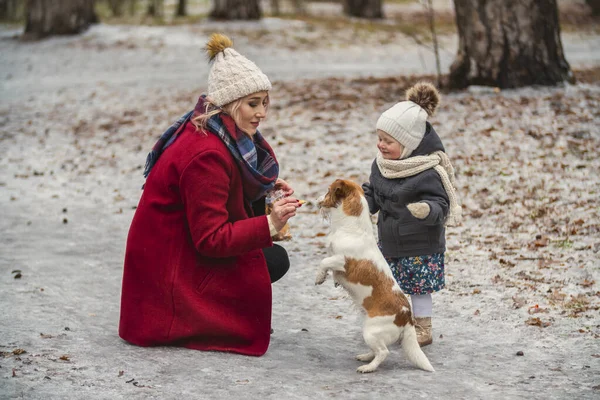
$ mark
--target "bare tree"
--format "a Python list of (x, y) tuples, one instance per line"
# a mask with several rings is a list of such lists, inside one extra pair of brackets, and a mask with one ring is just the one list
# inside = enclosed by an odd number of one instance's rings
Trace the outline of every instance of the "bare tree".
[(304, 15), (307, 11), (306, 12), (305, 0), (293, 0), (294, 9), (296, 14)]
[(123, 11), (125, 3), (125, 0), (108, 0), (108, 3), (110, 8), (113, 15), (114, 16), (119, 17), (123, 15)]
[(556, 0), (454, 0), (459, 39), (459, 47), (457, 56), (450, 69), (450, 85), (455, 88), (463, 88), (473, 84), (511, 88), (532, 85), (552, 85), (572, 79), (572, 73), (563, 53)]
[(230, 20), (248, 20), (261, 19), (262, 13), (259, 0), (214, 0), (214, 7), (210, 13), (210, 18)]
[(135, 15), (136, 11), (137, 4), (137, 0), (128, 0), (129, 4), (129, 13), (131, 16)]
[(382, 5), (382, 0), (343, 0), (343, 9), (345, 14), (351, 16), (363, 18), (373, 19), (382, 18), (384, 17)]
[(18, 14), (19, 4), (18, 0), (0, 0), (0, 20), (14, 21), (18, 18)]
[(432, 34), (432, 39), (434, 48), (434, 52), (436, 61), (437, 81), (437, 86), (440, 87), (442, 83), (441, 80), (441, 70), (440, 63), (439, 50), (437, 36), (435, 29), (435, 22), (434, 9), (432, 4), (432, 0), (427, 0), (427, 8), (429, 16), (430, 29)]
[(24, 35), (26, 38), (37, 39), (53, 35), (76, 34), (85, 30), (93, 23), (97, 22), (98, 20), (94, 10), (94, 0), (63, 0), (59, 1), (51, 0), (29, 0), (27, 5), (26, 18), (26, 25)]
[(590, 8), (594, 16), (600, 15), (600, 0), (586, 0), (586, 3)]
[(163, 17), (164, 15), (164, 0), (148, 0), (147, 16), (148, 15), (154, 17)]
[(185, 0), (178, 0), (178, 4), (176, 12), (176, 16), (183, 17), (187, 15), (187, 1)]
[(280, 15), (280, 5), (279, 0), (272, 0), (270, 1), (271, 9), (271, 13), (276, 16)]

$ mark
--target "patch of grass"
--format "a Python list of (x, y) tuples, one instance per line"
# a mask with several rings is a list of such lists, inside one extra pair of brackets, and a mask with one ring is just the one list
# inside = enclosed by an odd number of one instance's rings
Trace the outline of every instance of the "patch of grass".
[[(411, 17), (397, 17), (384, 20), (374, 20), (350, 18), (343, 16), (326, 16), (283, 14), (279, 15), (278, 18), (292, 20), (299, 20), (305, 22), (310, 27), (311, 25), (333, 31), (340, 30), (351, 30), (356, 34), (366, 34), (382, 32), (385, 33), (402, 33), (411, 37), (418, 37), (422, 40), (428, 41), (432, 38), (426, 13), (411, 13)], [(441, 35), (456, 32), (453, 16), (445, 15), (436, 16), (436, 32)]]
[(556, 241), (554, 242), (557, 248), (558, 247), (564, 249), (568, 249), (573, 247), (574, 242), (573, 242), (567, 238), (567, 239)]

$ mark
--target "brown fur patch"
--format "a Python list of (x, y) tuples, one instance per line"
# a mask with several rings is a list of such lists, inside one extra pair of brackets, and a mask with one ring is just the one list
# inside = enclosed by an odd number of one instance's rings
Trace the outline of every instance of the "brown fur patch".
[(343, 209), (344, 213), (350, 216), (360, 216), (363, 210), (363, 206), (361, 202), (361, 198), (364, 194), (364, 192), (360, 186), (354, 182), (347, 180), (338, 179), (330, 185), (329, 190), (322, 203), (322, 206), (329, 208), (336, 208), (341, 204), (343, 204)]
[(363, 259), (346, 258), (345, 269), (346, 272), (345, 279), (350, 282), (372, 287), (372, 293), (370, 297), (365, 298), (362, 304), (369, 317), (384, 316), (390, 316), (395, 315), (394, 324), (398, 326), (413, 325), (412, 317), (408, 300), (404, 294), (398, 291), (392, 291), (393, 283), (393, 279), (377, 268), (372, 261)]

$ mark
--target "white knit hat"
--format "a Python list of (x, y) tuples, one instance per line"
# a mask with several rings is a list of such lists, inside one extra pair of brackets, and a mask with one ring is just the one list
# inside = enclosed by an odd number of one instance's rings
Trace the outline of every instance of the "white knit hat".
[(397, 103), (381, 115), (376, 124), (376, 129), (384, 131), (398, 141), (405, 148), (400, 158), (404, 158), (411, 154), (418, 146), (423, 138), (426, 131), (426, 123), (428, 116), (433, 114), (439, 103), (439, 94), (436, 88), (432, 84), (421, 81), (408, 90), (406, 96), (407, 100)]
[(270, 90), (272, 87), (268, 77), (259, 69), (257, 65), (240, 54), (232, 48), (233, 42), (227, 36), (215, 33), (211, 35), (209, 41), (206, 46), (206, 50), (212, 65), (209, 73), (208, 84), (208, 91), (207, 95), (213, 104), (220, 107), (253, 93)]

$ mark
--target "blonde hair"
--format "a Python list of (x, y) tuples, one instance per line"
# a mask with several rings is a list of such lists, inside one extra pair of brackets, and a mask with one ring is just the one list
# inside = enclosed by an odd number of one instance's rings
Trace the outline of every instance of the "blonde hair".
[(232, 102), (221, 107), (217, 106), (210, 101), (207, 97), (205, 100), (205, 109), (203, 113), (191, 121), (198, 130), (206, 130), (208, 120), (215, 115), (219, 114), (224, 112), (228, 114), (236, 121), (239, 116), (239, 109), (241, 105), (243, 98), (238, 99)]

